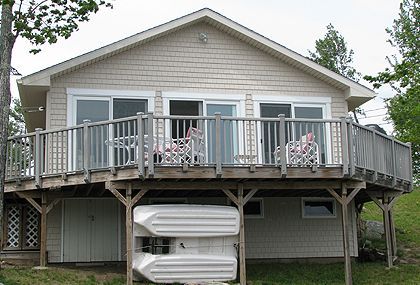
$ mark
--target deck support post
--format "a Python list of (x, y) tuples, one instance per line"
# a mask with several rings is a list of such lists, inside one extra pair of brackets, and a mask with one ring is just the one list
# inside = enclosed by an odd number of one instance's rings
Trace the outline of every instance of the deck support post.
[(47, 193), (42, 191), (41, 196), (41, 215), (40, 236), (40, 267), (46, 267), (47, 261), (46, 255), (47, 251), (46, 247), (47, 243)]
[(344, 256), (345, 274), (345, 285), (352, 285), (352, 277), (351, 262), (349, 242), (349, 238), (348, 215), (348, 206), (356, 196), (362, 188), (364, 188), (367, 186), (365, 184), (361, 184), (360, 187), (354, 188), (352, 192), (348, 196), (348, 186), (345, 182), (341, 186), (341, 196), (332, 188), (325, 188), (337, 201), (341, 205), (342, 215), (342, 223), (343, 245)]
[(132, 184), (131, 182), (125, 185), (126, 191), (125, 197), (119, 193), (114, 184), (107, 182), (105, 188), (109, 190), (126, 208), (126, 254), (127, 258), (126, 271), (126, 285), (132, 285), (133, 283), (133, 224), (132, 209), (135, 204), (147, 193), (148, 189), (144, 189), (139, 191), (133, 198), (132, 195)]
[(126, 251), (127, 261), (126, 284), (129, 285), (133, 284), (133, 272), (132, 268), (133, 260), (133, 250), (132, 252), (133, 244), (133, 239), (132, 235), (133, 231), (132, 214), (132, 186), (129, 182), (126, 192)]
[[(378, 206), (383, 212), (383, 221), (385, 237), (386, 245), (386, 249), (387, 267), (389, 268), (393, 267), (393, 263), (396, 257), (397, 251), (397, 246), (394, 221), (393, 222), (392, 208), (395, 203), (397, 199), (401, 194), (400, 193), (394, 196), (390, 196), (385, 193), (384, 192), (383, 197), (377, 197), (371, 193), (367, 192), (370, 197)], [(382, 199), (382, 201), (379, 200)]]
[(244, 188), (242, 183), (239, 183), (237, 187), (238, 189), (237, 198), (230, 190), (222, 189), (222, 190), (238, 208), (240, 217), (239, 241), (239, 271), (240, 285), (246, 285), (246, 269), (245, 246), (245, 236), (244, 213), (244, 205), (254, 196), (258, 189), (253, 189), (244, 196)]
[(344, 255), (345, 273), (345, 283), (346, 285), (350, 285), (352, 284), (352, 280), (351, 261), (349, 247), (348, 223), (348, 212), (347, 193), (347, 189), (345, 185), (343, 183), (342, 188), (342, 193), (341, 198), (343, 203), (341, 203), (342, 215), (342, 220), (343, 242)]
[(32, 197), (28, 195), (24, 192), (15, 192), (20, 198), (24, 199), (34, 207), (38, 212), (41, 216), (40, 231), (40, 266), (45, 267), (47, 263), (47, 259), (46, 255), (47, 249), (46, 250), (47, 236), (47, 216), (50, 211), (62, 200), (60, 199), (53, 199), (51, 203), (47, 204), (47, 192), (41, 192), (41, 205), (38, 204)]

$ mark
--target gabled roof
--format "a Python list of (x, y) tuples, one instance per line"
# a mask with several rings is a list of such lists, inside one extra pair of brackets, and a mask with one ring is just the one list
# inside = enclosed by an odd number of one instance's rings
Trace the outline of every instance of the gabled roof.
[(265, 37), (208, 8), (204, 8), (195, 12), (118, 41), (108, 45), (47, 68), (22, 78), (18, 80), (19, 90), (24, 98), (26, 93), (36, 86), (40, 91), (40, 87), (49, 87), (51, 78), (77, 69), (122, 52), (144, 43), (199, 22), (206, 22), (231, 35), (276, 57), (312, 75), (321, 79), (338, 88), (346, 91), (346, 98), (349, 103), (349, 108), (351, 109), (373, 98), (375, 94), (372, 90), (356, 82), (336, 73), (293, 51)]

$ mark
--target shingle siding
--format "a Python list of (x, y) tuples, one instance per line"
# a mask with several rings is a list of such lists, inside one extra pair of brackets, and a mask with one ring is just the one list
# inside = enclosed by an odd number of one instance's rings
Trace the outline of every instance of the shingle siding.
[[(247, 94), (256, 100), (258, 95), (319, 96), (332, 98), (332, 117), (339, 117), (346, 114), (346, 103), (344, 99), (344, 92), (264, 52), (205, 23), (199, 23), (90, 65), (52, 79), (47, 109), (47, 117), (51, 121), (46, 125), (52, 128), (66, 126), (66, 107), (67, 103), (65, 88), (80, 88), (125, 90), (160, 91), (156, 93), (156, 113), (163, 111), (159, 102), (161, 92), (173, 91), (182, 92), (229, 94)], [(198, 32), (207, 32), (209, 41), (205, 44), (198, 40)], [(252, 98), (246, 101), (251, 107)]]
[[(343, 257), (343, 247), (341, 221), (341, 207), (337, 204), (337, 218), (314, 219), (302, 218), (301, 203), (301, 198), (264, 198), (264, 218), (260, 219), (245, 219), (246, 239), (246, 254), (247, 258), (255, 259), (262, 258), (299, 258), (322, 257)], [(349, 223), (350, 251), (352, 256), (357, 256), (357, 234), (355, 231), (355, 219), (354, 215), (349, 215)], [(350, 213), (354, 210), (353, 203), (349, 209)]]
[(62, 231), (62, 204), (61, 202), (54, 206), (54, 208), (48, 213), (47, 220), (47, 241), (48, 263), (54, 263), (61, 262), (61, 243), (62, 237), (61, 239)]

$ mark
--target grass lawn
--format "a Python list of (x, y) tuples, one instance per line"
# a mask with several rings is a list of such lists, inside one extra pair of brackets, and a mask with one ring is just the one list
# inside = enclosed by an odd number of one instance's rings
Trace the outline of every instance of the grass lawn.
[[(401, 263), (391, 269), (386, 269), (384, 262), (366, 263), (353, 263), (353, 278), (354, 284), (420, 284), (420, 189), (415, 189), (412, 194), (402, 196), (395, 206), (394, 213), (399, 248), (402, 255)], [(0, 272), (0, 282), (6, 285), (51, 285), (55, 284), (82, 285), (94, 285), (98, 284), (109, 285), (125, 284), (124, 267), (116, 268), (65, 268), (53, 266), (46, 270), (35, 270), (30, 268), (16, 267), (2, 268)], [(344, 271), (342, 262), (335, 264), (269, 264), (247, 265), (248, 284), (252, 285), (309, 284), (344, 284)], [(382, 221), (382, 215), (378, 207), (372, 203), (367, 203), (363, 215), (365, 219)]]

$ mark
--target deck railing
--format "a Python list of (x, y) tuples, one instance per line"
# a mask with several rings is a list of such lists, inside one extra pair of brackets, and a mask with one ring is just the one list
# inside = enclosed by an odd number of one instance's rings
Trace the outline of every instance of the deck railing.
[(221, 174), (223, 166), (267, 166), (280, 167), (285, 174), (288, 167), (321, 167), (338, 166), (343, 168), (343, 174), (353, 175), (355, 170), (361, 168), (376, 175), (380, 174), (410, 182), (411, 178), (411, 147), (379, 132), (344, 119), (334, 120), (291, 119), (280, 116), (276, 118), (251, 118), (225, 117), (217, 113), (213, 116), (158, 116), (140, 113), (136, 116), (101, 122), (93, 122), (85, 121), (80, 125), (54, 130), (37, 130), (33, 133), (8, 138), (6, 180), (19, 180), (27, 178), (34, 178), (37, 184), (41, 177), (82, 171), (87, 172), (103, 169), (137, 167), (140, 176), (153, 173), (155, 166), (212, 166), (216, 168), (216, 173)]

